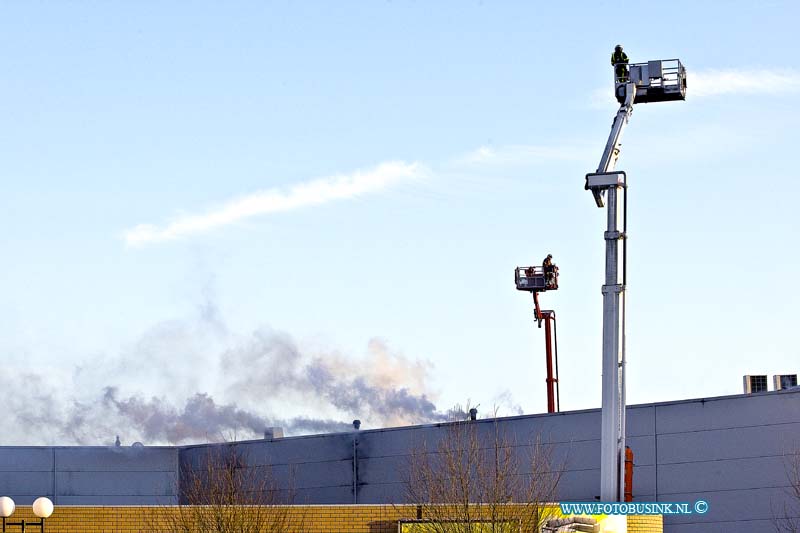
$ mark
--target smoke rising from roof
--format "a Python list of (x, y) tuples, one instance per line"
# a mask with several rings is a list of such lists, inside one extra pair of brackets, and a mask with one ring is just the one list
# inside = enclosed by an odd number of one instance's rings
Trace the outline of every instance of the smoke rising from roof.
[(108, 386), (103, 393), (103, 403), (142, 431), (141, 436), (149, 442), (165, 442), (174, 443), (203, 441), (212, 436), (221, 436), (225, 438), (256, 438), (263, 434), (263, 429), (273, 424), (277, 424), (291, 432), (302, 433), (319, 433), (345, 431), (349, 430), (349, 424), (334, 420), (326, 420), (301, 417), (285, 420), (270, 420), (239, 408), (234, 404), (217, 404), (213, 398), (205, 393), (197, 393), (186, 400), (182, 408), (177, 408), (156, 398), (147, 400), (136, 396), (125, 398), (119, 398), (117, 389)]
[(426, 393), (428, 365), (419, 361), (411, 361), (401, 355), (392, 353), (383, 340), (373, 339), (368, 343), (366, 357), (359, 359), (351, 359), (335, 353), (316, 355), (307, 360), (292, 340), (285, 335), (259, 330), (244, 343), (225, 353), (223, 363), (226, 368), (250, 369), (236, 374), (229, 386), (229, 391), (242, 390), (254, 395), (266, 390), (274, 394), (298, 395), (318, 398), (337, 409), (369, 421), (389, 425), (429, 422), (444, 419)]
[(118, 433), (124, 444), (139, 440), (148, 445), (262, 438), (265, 427), (283, 427), (287, 435), (352, 430), (351, 419), (360, 418), (368, 428), (446, 420), (447, 413), (438, 411), (428, 389), (429, 363), (409, 359), (393, 350), (381, 339), (371, 339), (361, 357), (346, 356), (334, 350), (320, 351), (304, 347), (287, 334), (263, 327), (243, 336), (231, 332), (212, 304), (205, 304), (196, 321), (168, 321), (157, 324), (117, 356), (89, 358), (75, 366), (71, 375), (17, 374), (6, 390), (10, 420), (1, 444), (63, 444), (95, 445), (110, 444)]

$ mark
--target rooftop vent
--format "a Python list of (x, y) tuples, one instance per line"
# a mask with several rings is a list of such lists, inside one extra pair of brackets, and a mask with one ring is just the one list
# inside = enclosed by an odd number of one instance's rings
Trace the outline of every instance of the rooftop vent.
[(789, 388), (793, 388), (798, 386), (797, 374), (788, 374), (784, 375), (773, 375), (774, 390), (781, 390)]
[(764, 392), (768, 390), (768, 375), (745, 375), (743, 378), (743, 386), (745, 394)]
[(355, 430), (359, 430), (361, 425), (361, 421), (358, 419), (352, 421), (352, 423)]
[(284, 437), (283, 429), (279, 427), (268, 427), (264, 429), (264, 440), (270, 440), (279, 439)]

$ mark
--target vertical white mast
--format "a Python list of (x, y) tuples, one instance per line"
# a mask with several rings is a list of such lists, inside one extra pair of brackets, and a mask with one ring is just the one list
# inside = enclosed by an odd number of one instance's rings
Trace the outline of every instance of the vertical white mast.
[(624, 236), (621, 231), (624, 214), (623, 205), (624, 197), (621, 186), (610, 186), (607, 191), (607, 229), (605, 233), (606, 249), (606, 266), (605, 283), (602, 288), (603, 298), (602, 400), (601, 435), (601, 501), (622, 501), (621, 480), (625, 478), (621, 468), (624, 464), (625, 435), (624, 372), (624, 294), (625, 288), (622, 282), (622, 266), (620, 262), (619, 245)]
[(602, 287), (603, 301), (601, 455), (601, 479), (600, 496), (602, 501), (622, 501), (624, 497), (625, 407), (625, 390), (624, 317), (625, 307), (624, 264), (620, 259), (620, 243), (625, 237), (625, 196), (626, 177), (624, 172), (613, 172), (620, 150), (622, 133), (632, 112), (636, 88), (631, 82), (626, 85), (626, 98), (615, 117), (606, 147), (597, 172), (587, 176), (587, 186), (592, 192), (599, 207), (607, 206), (607, 228), (604, 234), (606, 249), (605, 281)]

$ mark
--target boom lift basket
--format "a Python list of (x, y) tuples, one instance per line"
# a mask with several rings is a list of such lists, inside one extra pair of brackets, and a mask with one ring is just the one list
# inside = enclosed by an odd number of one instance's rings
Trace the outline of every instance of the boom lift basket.
[(682, 100), (686, 99), (686, 71), (679, 59), (670, 59), (668, 60), (658, 60), (628, 65), (629, 71), (626, 78), (615, 79), (615, 95), (620, 104), (624, 104), (625, 98), (626, 84), (630, 81), (636, 85), (636, 93), (633, 104), (643, 103)]
[(546, 274), (542, 266), (517, 267), (515, 270), (515, 283), (518, 290), (533, 292), (539, 292), (558, 289), (558, 269), (554, 264), (552, 272)]

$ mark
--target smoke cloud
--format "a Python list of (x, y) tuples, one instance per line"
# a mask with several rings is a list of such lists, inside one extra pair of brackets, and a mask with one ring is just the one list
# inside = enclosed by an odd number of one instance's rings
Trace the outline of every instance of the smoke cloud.
[(359, 359), (347, 358), (335, 353), (314, 356), (307, 360), (292, 339), (285, 335), (259, 330), (247, 341), (226, 353), (221, 360), (226, 368), (250, 369), (237, 374), (229, 386), (229, 391), (237, 390), (246, 391), (251, 398), (268, 391), (275, 394), (299, 397), (303, 399), (316, 398), (340, 411), (350, 413), (366, 421), (374, 420), (386, 425), (432, 422), (443, 418), (425, 390), (429, 366), (419, 361), (411, 361), (399, 354), (392, 353), (383, 340), (373, 339), (368, 343), (366, 357)]
[(370, 339), (362, 356), (346, 356), (334, 350), (320, 351), (303, 346), (287, 334), (264, 327), (242, 336), (230, 331), (212, 304), (202, 306), (197, 321), (170, 321), (157, 324), (117, 356), (89, 358), (66, 373), (44, 376), (20, 371), (6, 389), (8, 421), (2, 444), (107, 445), (119, 434), (124, 444), (140, 441), (148, 445), (262, 438), (265, 427), (282, 427), (286, 435), (351, 431), (353, 418), (362, 419), (364, 428), (432, 422), (448, 419), (447, 413), (438, 410), (428, 389), (429, 363), (410, 359), (392, 349), (382, 339)]
[(766, 94), (795, 93), (800, 91), (800, 71), (793, 69), (714, 69), (690, 73), (689, 88), (692, 96), (704, 97), (731, 94), (752, 94), (761, 95)]

